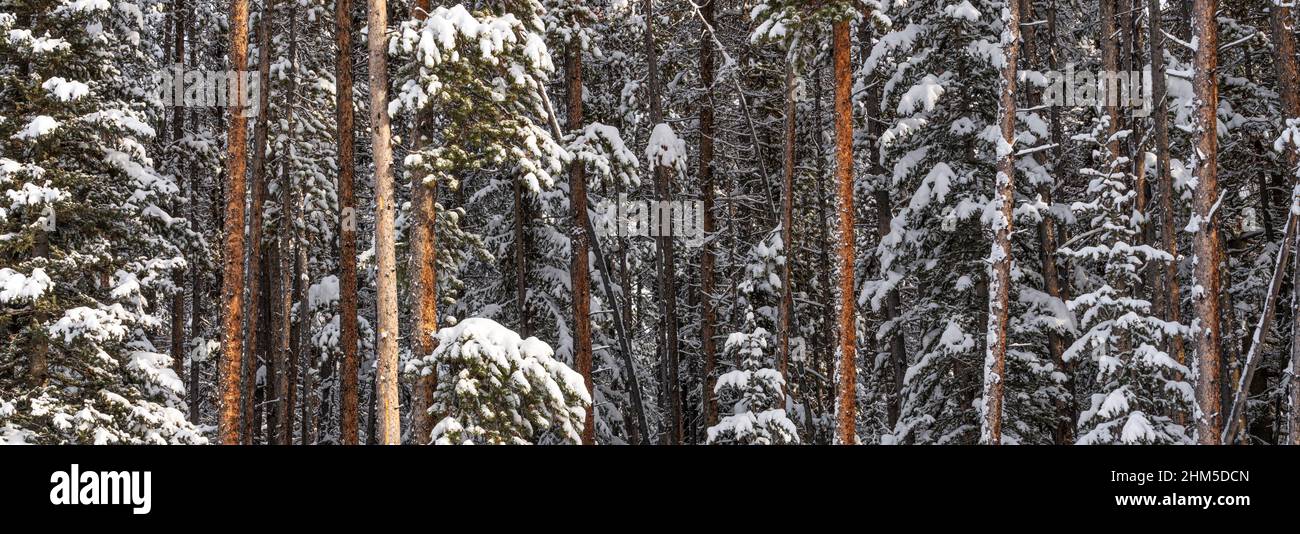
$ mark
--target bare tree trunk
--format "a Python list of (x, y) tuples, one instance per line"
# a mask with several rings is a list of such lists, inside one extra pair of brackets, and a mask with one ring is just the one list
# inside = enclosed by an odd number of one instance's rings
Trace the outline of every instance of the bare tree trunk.
[[(592, 352), (590, 306), (590, 268), (588, 262), (589, 245), (586, 182), (584, 162), (576, 159), (569, 166), (569, 182), (573, 220), (571, 228), (572, 241), (571, 276), (576, 371), (583, 376), (585, 387), (594, 396), (592, 376)], [(565, 67), (568, 107), (567, 127), (576, 134), (583, 128), (583, 103), (582, 52), (580, 43), (572, 39), (565, 47)], [(582, 433), (582, 445), (595, 445), (594, 412), (590, 403), (586, 408), (584, 427)]]
[(700, 133), (699, 156), (699, 173), (702, 192), (703, 228), (705, 239), (701, 252), (700, 265), (701, 278), (699, 299), (701, 310), (701, 350), (704, 361), (701, 397), (704, 405), (704, 418), (706, 427), (716, 425), (718, 420), (717, 402), (713, 392), (715, 385), (716, 343), (714, 339), (716, 315), (713, 304), (715, 257), (712, 239), (715, 223), (713, 214), (714, 198), (713, 150), (714, 146), (714, 104), (713, 100), (714, 70), (714, 48), (713, 29), (715, 25), (715, 3), (719, 0), (704, 0), (700, 8), (705, 28), (700, 45), (700, 82), (704, 92), (701, 103), (699, 122)]
[[(172, 357), (172, 368), (178, 378), (184, 375), (185, 338), (184, 273), (177, 271), (172, 279), (177, 291), (172, 295), (171, 314), (171, 342), (170, 353)], [(173, 61), (184, 72), (184, 40), (188, 22), (184, 0), (178, 0), (173, 8), (174, 19), (174, 56)], [(173, 108), (172, 133), (171, 142), (178, 147), (184, 136), (184, 111), (183, 102), (176, 102)], [(179, 200), (173, 204), (174, 213), (179, 213), (182, 208)], [(174, 168), (175, 173), (180, 174), (179, 157)], [(184, 184), (179, 182), (178, 187), (184, 189)], [(194, 175), (190, 174), (191, 182), (195, 180)], [(195, 189), (192, 182), (190, 189)]]
[[(287, 150), (281, 156), (281, 196), (279, 236), (278, 298), (280, 319), (275, 367), (277, 371), (274, 379), (276, 426), (267, 430), (274, 435), (274, 444), (292, 445), (294, 411), (292, 389), (295, 378), (294, 329), (293, 318), (295, 273), (299, 246), (296, 242), (296, 230), (300, 216), (300, 190), (293, 177), (292, 162), (296, 152), (293, 145), (293, 135), (295, 130), (296, 76), (296, 72), (289, 74), (287, 82), (286, 124)], [(292, 10), (289, 15), (289, 55), (290, 65), (297, 65), (296, 18)]]
[(263, 7), (258, 25), (258, 73), (259, 87), (258, 114), (254, 129), (254, 143), (252, 193), (249, 221), (249, 237), (247, 247), (249, 297), (245, 330), (245, 343), (249, 350), (241, 371), (244, 382), (244, 411), (251, 416), (246, 418), (244, 444), (250, 444), (253, 433), (254, 412), (262, 407), (255, 400), (257, 364), (267, 358), (269, 346), (264, 341), (269, 330), (269, 316), (265, 315), (262, 304), (265, 281), (264, 263), (262, 250), (264, 205), (268, 190), (266, 166), (267, 141), (270, 118), (269, 104), (270, 88), (269, 66), (271, 61), (270, 26), (276, 4), (275, 0), (267, 0)]
[[(198, 267), (190, 270), (192, 289), (190, 336), (193, 341), (199, 340), (202, 333), (202, 296), (205, 290), (203, 283), (205, 274)], [(189, 383), (187, 400), (189, 411), (189, 421), (193, 424), (199, 424), (202, 397), (200, 387), (200, 370), (198, 361), (190, 360)], [(199, 209), (198, 194), (202, 184), (199, 178), (197, 162), (192, 160), (188, 169), (191, 179), (188, 193), (189, 211), (188, 229), (197, 233), (199, 229)], [(196, 45), (189, 50), (190, 63), (197, 65)], [(195, 124), (199, 124), (199, 115), (195, 112), (190, 116)], [(197, 344), (189, 347), (191, 351), (198, 349)], [(191, 30), (192, 39), (194, 34)]]
[[(1278, 2), (1270, 5), (1275, 42), (1277, 47), (1275, 65), (1277, 66), (1284, 124), (1286, 119), (1300, 119), (1300, 67), (1297, 67), (1294, 11)], [(1291, 444), (1300, 446), (1300, 380), (1295, 379), (1300, 376), (1300, 217), (1297, 213), (1297, 204), (1300, 200), (1293, 191), (1290, 199), (1289, 224), (1295, 229), (1296, 235), (1292, 244), (1294, 255), (1292, 271), (1292, 315), (1290, 409), (1289, 431)], [(1300, 146), (1289, 146), (1286, 155), (1286, 175), (1295, 176), (1295, 188), (1300, 186)], [(1255, 344), (1262, 342), (1260, 337)]]
[[(279, 412), (278, 407), (279, 397), (278, 383), (283, 355), (280, 344), (282, 333), (288, 324), (281, 313), (281, 306), (284, 295), (282, 288), (282, 256), (288, 252), (283, 250), (279, 228), (269, 236), (265, 254), (266, 259), (261, 271), (266, 275), (261, 298), (261, 315), (268, 326), (257, 331), (258, 348), (265, 354), (262, 362), (265, 367), (263, 379), (256, 389), (255, 406), (256, 422), (254, 443), (276, 444), (278, 436)], [(283, 205), (286, 199), (282, 193), (276, 202)]]
[[(415, 316), (414, 320), (413, 347), (417, 356), (426, 356), (432, 353), (437, 346), (433, 335), (437, 330), (437, 296), (435, 204), (437, 200), (437, 183), (427, 183), (428, 176), (418, 171), (412, 174), (412, 205), (415, 217), (415, 221), (411, 229), (411, 266)], [(429, 442), (434, 425), (433, 416), (427, 412), (432, 405), (437, 376), (434, 368), (429, 375), (417, 378), (412, 386), (411, 438), (422, 444)], [(432, 119), (432, 111), (425, 109), (418, 114), (416, 130), (413, 134), (418, 151), (429, 143), (427, 135)], [(414, 17), (421, 22), (426, 19), (430, 0), (418, 0)]]
[[(430, 355), (439, 343), (432, 337), (438, 330), (438, 284), (437, 257), (434, 204), (438, 202), (438, 183), (426, 183), (428, 175), (417, 173), (411, 178), (412, 207), (415, 212), (415, 224), (411, 228), (411, 254), (412, 292), (415, 296), (415, 355), (423, 356)], [(411, 435), (418, 439), (416, 443), (426, 443), (433, 432), (434, 420), (428, 409), (433, 406), (433, 392), (437, 384), (437, 370), (433, 369), (427, 376), (417, 378), (412, 390)], [(421, 110), (416, 122), (416, 146), (421, 148), (429, 144), (428, 129), (433, 118), (429, 110)], [(415, 18), (423, 22), (429, 11), (429, 0), (417, 0)]]
[[(1160, 185), (1161, 237), (1165, 250), (1172, 258), (1164, 267), (1163, 277), (1165, 286), (1163, 308), (1166, 321), (1181, 322), (1181, 306), (1180, 285), (1178, 279), (1178, 245), (1175, 231), (1176, 219), (1173, 181), (1170, 171), (1169, 131), (1164, 58), (1164, 34), (1161, 25), (1159, 0), (1148, 0), (1148, 15), (1151, 31), (1150, 45), (1151, 53), (1153, 111), (1156, 130), (1155, 135), (1158, 180)], [(1183, 336), (1178, 335), (1170, 336), (1170, 349), (1175, 360), (1180, 364), (1186, 364)], [(1185, 422), (1184, 414), (1179, 410), (1174, 417), (1180, 423)]]
[(340, 368), (340, 426), (341, 442), (346, 445), (357, 445), (359, 436), (358, 417), (358, 361), (357, 348), (358, 338), (356, 240), (357, 223), (354, 184), (355, 159), (354, 152), (354, 117), (352, 97), (352, 47), (351, 40), (352, 24), (350, 0), (336, 0), (336, 21), (337, 135), (339, 166), (338, 188), (340, 211), (340, 342), (342, 346), (342, 360)]
[[(781, 239), (785, 260), (781, 267), (781, 295), (779, 304), (778, 349), (777, 370), (789, 381), (788, 368), (790, 356), (790, 335), (793, 307), (791, 266), (794, 253), (792, 242), (794, 179), (795, 165), (796, 121), (795, 84), (794, 50), (789, 50), (787, 54), (785, 78), (783, 165), (781, 220)], [(784, 397), (789, 391), (782, 391)]]
[[(1049, 214), (1042, 217), (1038, 227), (1038, 234), (1041, 253), (1040, 259), (1044, 289), (1052, 299), (1064, 303), (1061, 280), (1056, 264), (1057, 246), (1057, 231), (1055, 218)], [(1059, 397), (1056, 402), (1057, 420), (1053, 432), (1053, 442), (1058, 445), (1074, 443), (1074, 417), (1068, 403)], [(1036, 26), (1023, 26), (1023, 54), (1031, 66), (1040, 64), (1038, 49), (1039, 41)], [(1062, 373), (1068, 375), (1063, 357), (1065, 344), (1061, 334), (1049, 330), (1047, 344), (1053, 365)], [(1043, 183), (1036, 186), (1041, 203), (1051, 206), (1053, 202), (1052, 184)], [(1020, 15), (1021, 19), (1036, 20), (1032, 0), (1021, 0)], [(1042, 104), (1042, 92), (1030, 85), (1028, 98), (1030, 108), (1036, 108)], [(1039, 151), (1033, 155), (1038, 165), (1047, 165), (1046, 151)], [(1049, 12), (1048, 16), (1054, 19), (1054, 12)], [(1055, 66), (1051, 64), (1050, 69), (1055, 70)]]
[(1020, 2), (1008, 2), (1003, 19), (1005, 25), (1003, 49), (1006, 60), (1002, 71), (999, 118), (1002, 142), (998, 148), (998, 167), (993, 204), (1001, 210), (991, 226), (995, 236), (990, 255), (991, 262), (989, 292), (988, 330), (986, 337), (987, 354), (984, 366), (984, 427), (981, 432), (981, 441), (995, 445), (1001, 444), (1006, 355), (1008, 340), (1010, 271), (1011, 265), (1011, 239), (1013, 220), (1015, 182), (1015, 153), (1014, 149), (1017, 81), (1016, 77), (1020, 35)]
[(1221, 245), (1216, 210), (1218, 206), (1216, 112), (1218, 107), (1217, 74), (1218, 28), (1215, 16), (1218, 0), (1193, 0), (1192, 17), (1193, 38), (1198, 44), (1193, 61), (1194, 73), (1192, 82), (1197, 106), (1193, 113), (1193, 176), (1197, 185), (1194, 196), (1194, 217), (1198, 230), (1193, 241), (1196, 258), (1196, 311), (1198, 370), (1196, 393), (1200, 411), (1197, 420), (1197, 432), (1201, 444), (1217, 444), (1221, 438), (1222, 416), (1220, 409), (1220, 284), (1219, 261)]
[(522, 183), (518, 180), (514, 180), (512, 187), (514, 212), (513, 233), (515, 242), (514, 251), (514, 266), (516, 299), (518, 319), (521, 336), (527, 337), (532, 335), (527, 302), (527, 296), (528, 290), (526, 260), (527, 250), (527, 235), (525, 227), (527, 212)]
[[(658, 252), (660, 289), (663, 312), (661, 319), (664, 325), (663, 353), (665, 357), (666, 379), (665, 390), (668, 409), (664, 441), (669, 444), (681, 444), (683, 440), (681, 389), (678, 377), (679, 358), (678, 353), (674, 242), (671, 236), (661, 236), (656, 239)], [(662, 122), (662, 105), (658, 75), (658, 65), (655, 41), (653, 0), (643, 0), (643, 15), (646, 21), (645, 48), (647, 67), (647, 89), (649, 96), (649, 113), (652, 126)], [(659, 202), (671, 201), (671, 178), (667, 168), (654, 162), (655, 187)]]
[(838, 188), (839, 244), (839, 346), (836, 442), (842, 444), (856, 444), (856, 368), (855, 249), (853, 177), (852, 130), (850, 46), (849, 20), (840, 20), (833, 23), (833, 54), (835, 85), (834, 100), (836, 151), (836, 179)]
[[(227, 174), (229, 182), (225, 200), (222, 301), (224, 310), (223, 323), (223, 358), (218, 372), (221, 389), (218, 428), (219, 441), (223, 444), (237, 444), (240, 440), (240, 371), (243, 359), (242, 321), (243, 317), (244, 251), (244, 227), (246, 182), (246, 121), (239, 106), (228, 107), (229, 114)], [(239, 73), (247, 70), (247, 34), (248, 0), (232, 0), (230, 12), (230, 40), (229, 63), (231, 69)]]
[(369, 0), (369, 61), (372, 149), (375, 167), (376, 195), (376, 225), (375, 236), (377, 279), (377, 333), (376, 410), (379, 444), (400, 444), (400, 425), (397, 358), (398, 331), (394, 216), (396, 201), (392, 171), (392, 155), (390, 121), (387, 109), (387, 11), (386, 0)]
[[(203, 307), (202, 296), (206, 290), (204, 283), (205, 272), (195, 267), (191, 272), (192, 296), (190, 326), (190, 338), (195, 341), (201, 340)], [(193, 424), (199, 424), (202, 397), (200, 387), (200, 362), (191, 359), (189, 371), (189, 384), (187, 400), (189, 411), (189, 421)], [(198, 194), (201, 184), (198, 178), (197, 162), (192, 161), (189, 168), (191, 178), (189, 196), (189, 227), (191, 231), (198, 232), (199, 209)], [(188, 348), (193, 351), (200, 349), (196, 343)], [(196, 58), (191, 48), (191, 59)], [(206, 346), (201, 349), (206, 353)], [(197, 120), (197, 115), (191, 117)]]

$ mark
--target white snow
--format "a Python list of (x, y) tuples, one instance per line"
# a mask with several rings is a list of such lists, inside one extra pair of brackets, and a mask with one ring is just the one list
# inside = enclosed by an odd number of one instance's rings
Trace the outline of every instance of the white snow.
[(42, 83), (42, 88), (57, 98), (62, 101), (73, 101), (89, 94), (89, 86), (81, 82), (67, 80), (61, 77), (53, 77)]
[(654, 127), (647, 144), (645, 151), (645, 156), (652, 167), (661, 166), (676, 169), (680, 172), (685, 172), (687, 154), (685, 142), (677, 136), (671, 127), (665, 123), (659, 123)]
[(944, 88), (939, 78), (928, 73), (925, 77), (903, 94), (897, 106), (897, 112), (901, 115), (912, 115), (919, 106), (926, 111), (932, 111), (939, 99), (944, 93)]
[(944, 13), (948, 16), (955, 19), (964, 19), (973, 22), (977, 21), (980, 17), (980, 13), (968, 0), (964, 0), (959, 4), (948, 5), (944, 7)]
[(41, 297), (54, 284), (42, 268), (34, 268), (30, 276), (20, 273), (9, 268), (1, 268), (0, 273), (0, 303), (10, 303), (33, 302)]
[(21, 140), (38, 138), (54, 131), (61, 123), (52, 117), (45, 115), (38, 115), (31, 120), (23, 129), (11, 136), (11, 138)]

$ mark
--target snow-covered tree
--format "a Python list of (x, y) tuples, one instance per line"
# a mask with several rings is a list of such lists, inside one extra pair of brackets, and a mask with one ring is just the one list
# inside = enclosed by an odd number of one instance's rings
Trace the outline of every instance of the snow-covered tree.
[(534, 337), (523, 339), (515, 332), (489, 319), (470, 318), (440, 330), (436, 335), (438, 347), (431, 355), (407, 363), (407, 373), (429, 374), (435, 370), (439, 379), (430, 411), (438, 422), (429, 439), (436, 444), (529, 444), (539, 442), (580, 443), (586, 407), (592, 401), (581, 376), (556, 359), (550, 346)]
[(154, 135), (141, 91), (154, 65), (140, 45), (141, 33), (147, 31), (141, 3), (45, 0), (7, 5), (0, 14), (0, 54), (7, 58), (0, 67), (0, 184), (5, 193), (0, 213), (0, 312), (0, 361), (16, 363), (22, 371), (0, 375), (0, 442), (65, 443), (202, 443), (207, 440), (186, 419), (183, 384), (170, 367), (171, 358), (155, 350), (148, 337), (163, 324), (150, 300), (176, 290), (171, 274), (187, 265), (177, 244), (187, 223), (164, 208), (179, 189), (169, 176), (156, 172), (143, 144)]
[[(1090, 219), (1094, 236), (1086, 246), (1061, 248), (1060, 253), (1078, 263), (1083, 291), (1066, 304), (1079, 320), (1080, 334), (1063, 355), (1066, 362), (1086, 359), (1094, 365), (1096, 389), (1084, 398), (1079, 421), (1078, 443), (1189, 443), (1189, 433), (1176, 414), (1189, 414), (1193, 399), (1189, 368), (1172, 358), (1163, 347), (1170, 336), (1188, 336), (1187, 327), (1152, 315), (1152, 303), (1138, 295), (1133, 288), (1141, 283), (1144, 270), (1151, 263), (1174, 261), (1167, 252), (1134, 242), (1137, 234), (1132, 207), (1137, 194), (1126, 174), (1109, 165), (1108, 170), (1082, 169), (1083, 175), (1091, 177), (1087, 192), (1092, 201), (1074, 203), (1073, 211)], [(1098, 151), (1105, 150), (1104, 143), (1097, 142)], [(1094, 140), (1105, 137), (1095, 133)]]
[(754, 317), (751, 313), (746, 321), (751, 331), (732, 333), (726, 341), (724, 353), (740, 361), (740, 368), (718, 376), (714, 391), (718, 395), (720, 407), (732, 406), (732, 413), (722, 417), (718, 424), (707, 429), (707, 443), (712, 444), (766, 445), (771, 444), (799, 444), (798, 428), (787, 416), (785, 406), (785, 379), (779, 371), (768, 366), (772, 357), (767, 354), (771, 335), (761, 327), (756, 326)]

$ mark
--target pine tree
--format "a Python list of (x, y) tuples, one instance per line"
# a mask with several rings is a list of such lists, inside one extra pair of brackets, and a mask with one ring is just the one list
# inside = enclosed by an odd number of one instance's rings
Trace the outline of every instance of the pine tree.
[(798, 431), (794, 423), (787, 417), (785, 407), (785, 381), (779, 370), (766, 366), (768, 359), (765, 353), (769, 346), (771, 336), (766, 330), (755, 325), (755, 317), (751, 312), (746, 319), (747, 331), (730, 334), (725, 345), (725, 352), (740, 362), (739, 368), (718, 377), (715, 389), (721, 404), (733, 406), (733, 414), (722, 417), (718, 424), (707, 428), (707, 443), (712, 444), (766, 445), (771, 444), (795, 444), (799, 442)]
[(0, 264), (0, 328), (6, 339), (0, 359), (26, 365), (0, 379), (0, 443), (97, 443), (158, 444), (207, 442), (186, 418), (183, 383), (173, 370), (171, 358), (156, 351), (149, 339), (164, 326), (149, 298), (182, 291), (172, 281), (187, 265), (177, 243), (184, 238), (185, 220), (163, 208), (180, 191), (171, 177), (155, 170), (143, 147), (155, 133), (147, 113), (162, 113), (160, 108), (141, 109), (130, 100), (151, 89), (142, 82), (158, 65), (138, 47), (142, 20), (130, 15), (136, 4), (123, 4), (119, 12), (105, 3), (64, 4), (43, 0), (9, 6), (11, 10), (0, 14), (0, 53), (8, 59), (0, 70), (0, 159), (0, 186), (9, 202), (0, 212)]
[(437, 347), (431, 355), (408, 362), (407, 372), (426, 373), (434, 366), (439, 379), (431, 412), (441, 417), (431, 435), (435, 444), (522, 444), (555, 442), (575, 444), (581, 443), (584, 418), (592, 399), (584, 386), (584, 378), (554, 358), (550, 346), (534, 337), (522, 339), (514, 332), (489, 319), (471, 317), (437, 332)]
[[(1185, 428), (1169, 415), (1185, 411), (1193, 402), (1191, 385), (1182, 380), (1191, 371), (1164, 351), (1167, 337), (1187, 335), (1187, 327), (1152, 316), (1152, 303), (1135, 295), (1132, 288), (1139, 283), (1146, 264), (1173, 261), (1166, 251), (1132, 243), (1138, 231), (1132, 215), (1136, 194), (1126, 173), (1112, 165), (1109, 157), (1101, 156), (1107, 171), (1083, 168), (1082, 172), (1092, 178), (1086, 192), (1096, 200), (1075, 204), (1074, 210), (1092, 221), (1096, 243), (1079, 248), (1063, 247), (1059, 253), (1071, 258), (1095, 278), (1079, 289), (1080, 293), (1066, 304), (1078, 318), (1082, 332), (1062, 356), (1067, 362), (1087, 358), (1095, 367), (1095, 392), (1086, 398), (1088, 404), (1079, 417), (1078, 444), (1116, 443), (1185, 443), (1191, 440)], [(1104, 118), (1093, 133), (1099, 155), (1109, 152)]]

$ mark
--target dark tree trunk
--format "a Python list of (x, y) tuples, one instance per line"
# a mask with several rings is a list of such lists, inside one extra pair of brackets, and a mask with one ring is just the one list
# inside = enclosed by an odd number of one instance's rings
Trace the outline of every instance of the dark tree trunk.
[(342, 346), (339, 386), (340, 424), (340, 441), (346, 445), (357, 445), (359, 435), (358, 418), (358, 377), (359, 365), (357, 351), (358, 335), (356, 241), (357, 219), (354, 186), (354, 117), (352, 97), (352, 47), (351, 40), (352, 24), (350, 0), (336, 0), (335, 21), (336, 25), (337, 131), (339, 166), (338, 188), (340, 211), (340, 342)]
[(704, 362), (701, 398), (704, 405), (704, 418), (706, 427), (716, 425), (718, 421), (717, 401), (714, 395), (716, 356), (715, 326), (716, 316), (713, 303), (715, 258), (713, 236), (715, 222), (713, 217), (714, 195), (713, 149), (714, 145), (714, 104), (713, 100), (714, 70), (714, 51), (715, 3), (719, 0), (704, 0), (700, 8), (705, 28), (701, 38), (699, 71), (701, 85), (704, 91), (701, 102), (699, 121), (700, 134), (699, 155), (699, 173), (702, 192), (704, 242), (702, 246), (700, 262), (700, 277), (701, 352)]

